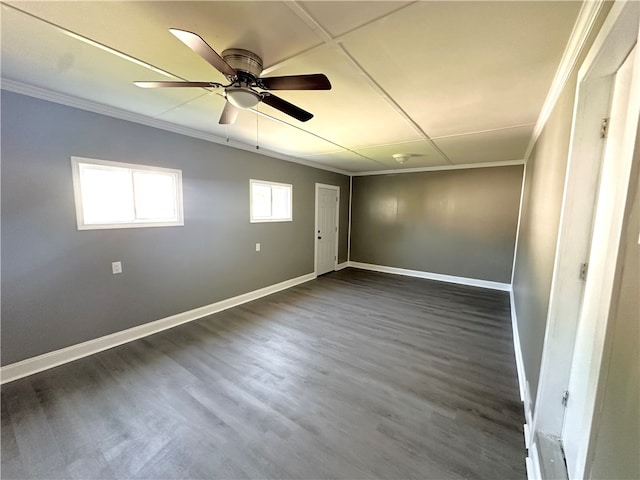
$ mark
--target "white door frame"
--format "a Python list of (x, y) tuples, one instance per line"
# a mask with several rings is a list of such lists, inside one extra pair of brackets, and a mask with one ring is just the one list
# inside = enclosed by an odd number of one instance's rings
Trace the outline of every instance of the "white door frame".
[(334, 250), (335, 254), (334, 266), (334, 270), (337, 270), (338, 261), (339, 239), (339, 223), (340, 187), (333, 185), (319, 183), (315, 183), (315, 209), (314, 234), (313, 238), (314, 240), (314, 273), (317, 277), (318, 265), (318, 261), (317, 256), (318, 252), (317, 243), (318, 221), (319, 193), (320, 188), (335, 190), (337, 195), (336, 210), (336, 215), (335, 246)]
[[(631, 170), (640, 108), (640, 61), (636, 61), (622, 141), (614, 145), (608, 144), (606, 156), (602, 161), (603, 146), (598, 134), (601, 120), (608, 115), (613, 76), (637, 40), (640, 27), (640, 3), (632, 1), (615, 3), (579, 71), (573, 125), (552, 282), (543, 353), (534, 414), (531, 443), (536, 443), (536, 432), (561, 437), (564, 411), (561, 401), (563, 390), (568, 387), (574, 353), (586, 359), (584, 374), (588, 375), (589, 387), (584, 403), (584, 437), (573, 473), (575, 478), (585, 478), (595, 434), (593, 426), (596, 420), (596, 400), (599, 396), (598, 381), (605, 353), (605, 341), (625, 205)], [(586, 262), (591, 243), (590, 268), (584, 285), (579, 279), (580, 264)], [(595, 210), (590, 200), (598, 195)], [(610, 160), (614, 156), (622, 160), (616, 163)], [(584, 303), (580, 309), (584, 287)]]

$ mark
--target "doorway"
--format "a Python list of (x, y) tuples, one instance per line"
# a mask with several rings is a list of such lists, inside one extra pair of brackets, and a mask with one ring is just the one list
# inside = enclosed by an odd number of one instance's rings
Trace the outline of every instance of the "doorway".
[(533, 425), (533, 442), (535, 451), (540, 437), (557, 438), (565, 454), (568, 478), (587, 478), (598, 413), (597, 404), (600, 374), (605, 365), (605, 340), (615, 277), (625, 204), (630, 180), (640, 105), (640, 63), (636, 46), (640, 28), (640, 2), (621, 2), (614, 5), (579, 71), (571, 142), (554, 268), (547, 325)]
[(317, 276), (333, 271), (337, 270), (338, 244), (339, 222), (339, 200), (340, 190), (338, 186), (320, 184), (316, 183), (315, 196), (315, 203), (316, 207), (315, 212), (315, 271)]

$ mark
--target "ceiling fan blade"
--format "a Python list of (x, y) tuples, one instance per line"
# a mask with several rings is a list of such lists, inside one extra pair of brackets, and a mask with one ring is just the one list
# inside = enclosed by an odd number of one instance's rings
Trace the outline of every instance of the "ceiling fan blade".
[(265, 93), (261, 96), (263, 102), (304, 123), (314, 117), (312, 116), (314, 115), (281, 98), (269, 93)]
[(227, 77), (233, 77), (237, 76), (237, 72), (212, 48), (197, 34), (187, 31), (173, 28), (169, 31), (181, 41)]
[(236, 120), (240, 109), (238, 109), (227, 101), (220, 117), (219, 124), (233, 124)]
[(192, 87), (213, 88), (217, 88), (223, 85), (213, 82), (198, 82), (176, 81), (137, 81), (133, 83), (138, 87), (145, 88), (163, 88), (170, 87), (168, 88), (179, 87)]
[(281, 76), (260, 78), (258, 80), (265, 89), (272, 90), (330, 90), (332, 87), (328, 78), (323, 74), (307, 74), (303, 75)]

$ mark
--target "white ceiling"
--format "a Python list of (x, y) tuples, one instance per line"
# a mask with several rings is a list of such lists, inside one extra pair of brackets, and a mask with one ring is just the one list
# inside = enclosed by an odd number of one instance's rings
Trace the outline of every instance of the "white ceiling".
[[(100, 104), (190, 129), (210, 138), (253, 146), (324, 166), (354, 172), (522, 160), (582, 2), (561, 1), (433, 2), (368, 1), (94, 2), (39, 2), (11, 1), (1, 3), (1, 69), (3, 86), (43, 89), (76, 100)], [(225, 127), (217, 123), (225, 101), (219, 90), (189, 89), (139, 89), (132, 84), (137, 80), (172, 80), (152, 68), (160, 69), (180, 79), (226, 83), (226, 78), (169, 33), (169, 27), (197, 32), (219, 53), (228, 48), (244, 48), (262, 56), (266, 76), (325, 72), (334, 87), (329, 91), (279, 91), (278, 95), (316, 115), (304, 124), (260, 103), (258, 112), (242, 111), (235, 125)], [(402, 166), (393, 161), (393, 153), (412, 154)]]

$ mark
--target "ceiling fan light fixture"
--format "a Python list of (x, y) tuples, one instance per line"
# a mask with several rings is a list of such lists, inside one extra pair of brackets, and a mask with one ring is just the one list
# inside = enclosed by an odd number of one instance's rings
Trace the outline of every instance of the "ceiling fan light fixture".
[(259, 56), (247, 50), (239, 49), (228, 49), (222, 52), (222, 57), (201, 37), (193, 32), (177, 29), (169, 30), (183, 43), (227, 78), (230, 84), (226, 86), (216, 82), (169, 81), (133, 82), (140, 88), (195, 87), (208, 89), (224, 88), (226, 101), (219, 123), (226, 125), (233, 123), (239, 110), (251, 109), (262, 102), (279, 111), (304, 123), (313, 118), (313, 114), (271, 93), (255, 91), (254, 87), (264, 90), (331, 90), (331, 84), (325, 74), (309, 74), (267, 77), (261, 78), (263, 63)]
[(254, 107), (261, 101), (261, 96), (256, 92), (246, 87), (229, 87), (226, 91), (227, 100), (234, 106), (241, 109), (249, 109)]

